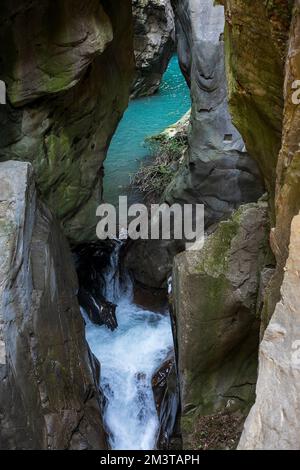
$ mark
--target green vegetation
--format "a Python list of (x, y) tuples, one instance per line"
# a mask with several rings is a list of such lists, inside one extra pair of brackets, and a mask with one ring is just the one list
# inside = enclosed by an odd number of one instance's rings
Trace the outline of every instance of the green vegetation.
[(151, 151), (152, 157), (150, 163), (144, 163), (136, 174), (132, 178), (131, 185), (141, 191), (144, 197), (145, 202), (150, 204), (159, 202), (163, 193), (172, 180), (179, 169), (183, 159), (183, 157), (187, 148), (187, 137), (182, 135), (170, 138), (169, 138), (161, 134), (148, 139), (148, 143)]
[(220, 222), (218, 228), (210, 238), (210, 242), (205, 245), (202, 251), (203, 255), (198, 267), (199, 272), (206, 272), (213, 277), (217, 277), (223, 275), (227, 272), (228, 266), (228, 254), (230, 251), (231, 245), (234, 238), (237, 234), (240, 226), (241, 218), (243, 214), (244, 206), (243, 206), (235, 212), (229, 220)]

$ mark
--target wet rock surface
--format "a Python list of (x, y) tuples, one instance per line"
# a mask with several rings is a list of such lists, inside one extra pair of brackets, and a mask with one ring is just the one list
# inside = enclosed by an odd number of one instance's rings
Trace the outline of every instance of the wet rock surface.
[(115, 243), (110, 241), (106, 242), (78, 246), (74, 253), (79, 281), (79, 288), (78, 297), (79, 303), (93, 323), (100, 325), (104, 325), (112, 331), (116, 329), (118, 325), (116, 315), (116, 305), (106, 300), (103, 294), (106, 288), (105, 272), (110, 267), (110, 257), (114, 249)]
[(102, 398), (99, 389), (99, 365), (94, 360), (85, 339), (84, 325), (76, 295), (78, 287), (76, 274), (68, 245), (57, 223), (50, 212), (37, 198), (32, 169), (28, 163), (8, 162), (0, 164), (0, 342), (0, 449), (107, 449), (106, 440), (101, 417)]
[(79, 303), (86, 313), (92, 322), (99, 325), (104, 325), (113, 331), (118, 326), (116, 316), (116, 305), (110, 302), (106, 301), (104, 297), (99, 294), (95, 295), (90, 294), (85, 288), (81, 287), (79, 290), (78, 297)]
[(179, 408), (179, 394), (177, 378), (175, 355), (172, 353), (155, 373), (152, 379), (152, 386), (155, 402), (160, 424), (157, 445), (158, 449), (169, 449), (172, 444), (172, 442), (176, 436), (176, 424)]

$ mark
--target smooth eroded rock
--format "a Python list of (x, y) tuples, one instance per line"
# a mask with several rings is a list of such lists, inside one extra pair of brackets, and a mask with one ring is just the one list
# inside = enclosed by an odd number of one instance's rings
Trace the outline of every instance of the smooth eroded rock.
[(65, 234), (74, 243), (96, 240), (96, 210), (102, 199), (103, 162), (112, 136), (127, 105), (134, 67), (131, 0), (84, 0), (16, 0), (12, 2), (5, 0), (1, 8), (0, 33), (0, 79), (7, 83), (8, 95), (8, 104), (0, 107), (0, 161), (13, 160), (30, 161), (35, 169), (37, 185), (47, 205), (62, 223)]
[(132, 0), (134, 24), (134, 47), (136, 63), (136, 67), (134, 81), (132, 87), (131, 94), (133, 98), (154, 94), (159, 88), (164, 73), (167, 68), (170, 59), (175, 49), (175, 28), (174, 13), (171, 4), (171, 0)]
[(275, 0), (271, 2), (264, 2), (260, 0), (217, 0), (224, 5), (226, 17), (225, 40), (229, 101), (234, 123), (241, 133), (251, 157), (255, 159), (262, 173), (273, 204), (273, 200), (276, 178), (276, 165), (281, 143), (281, 138), (283, 111), (284, 62), (290, 24), (292, 2), (288, 0)]
[(225, 22), (224, 10), (223, 6), (216, 6), (213, 0), (179, 0), (173, 2), (176, 16), (178, 51), (181, 67), (190, 85), (192, 101), (191, 124), (189, 135), (189, 146), (184, 165), (166, 191), (165, 198), (168, 203), (203, 203), (205, 207), (205, 222), (207, 227), (227, 217), (243, 203), (256, 202), (263, 192), (263, 185), (256, 165), (246, 152), (242, 138), (232, 123), (227, 100), (227, 86), (225, 72), (223, 31)]
[(277, 303), (275, 312), (265, 332), (263, 340), (260, 346), (259, 357), (259, 370), (256, 391), (256, 401), (246, 421), (244, 431), (239, 446), (241, 450), (249, 449), (298, 450), (300, 446), (300, 426), (299, 422), (300, 402), (300, 301), (299, 297), (300, 287), (299, 273), (300, 269), (300, 215), (296, 215), (292, 221), (288, 260), (286, 264), (283, 283), (281, 289), (281, 300)]
[(0, 449), (106, 449), (106, 440), (101, 417), (101, 397), (99, 389), (99, 369), (86, 343), (83, 320), (81, 316), (77, 299), (77, 277), (67, 242), (52, 214), (37, 198), (31, 164), (12, 162), (0, 163)]
[(195, 421), (201, 416), (213, 415), (221, 411), (236, 411), (247, 412), (254, 400), (257, 366), (257, 354), (259, 339), (259, 313), (257, 307), (260, 271), (269, 264), (268, 227), (267, 207), (265, 203), (244, 205), (227, 221), (221, 222), (215, 232), (206, 239), (203, 249), (199, 251), (189, 250), (175, 257), (173, 280), (173, 298), (178, 347), (178, 369), (180, 380), (182, 407), (182, 427), (184, 448), (190, 448)]

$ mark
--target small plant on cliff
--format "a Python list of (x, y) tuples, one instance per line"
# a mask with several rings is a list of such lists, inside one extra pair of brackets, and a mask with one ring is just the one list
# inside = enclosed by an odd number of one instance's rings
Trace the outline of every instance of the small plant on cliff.
[(184, 154), (187, 148), (187, 138), (184, 136), (180, 136), (169, 138), (160, 135), (160, 136), (150, 138), (147, 142), (151, 151), (152, 156), (150, 162), (143, 164), (136, 174), (132, 178), (131, 185), (142, 193), (144, 197), (144, 201), (148, 204), (157, 203), (160, 201), (162, 195), (167, 187), (171, 182), (178, 170), (182, 162)]

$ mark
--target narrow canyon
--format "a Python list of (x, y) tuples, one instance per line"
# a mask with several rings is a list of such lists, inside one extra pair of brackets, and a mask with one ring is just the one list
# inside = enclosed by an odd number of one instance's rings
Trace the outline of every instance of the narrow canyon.
[[(0, 23), (0, 450), (212, 450), (300, 449), (300, 137), (300, 0), (32, 0), (2, 0)], [(186, 239), (126, 239), (121, 225), (114, 237), (101, 241), (97, 236), (97, 207), (103, 202), (117, 207), (119, 196), (126, 196), (132, 205), (204, 205), (204, 241), (187, 249)]]

